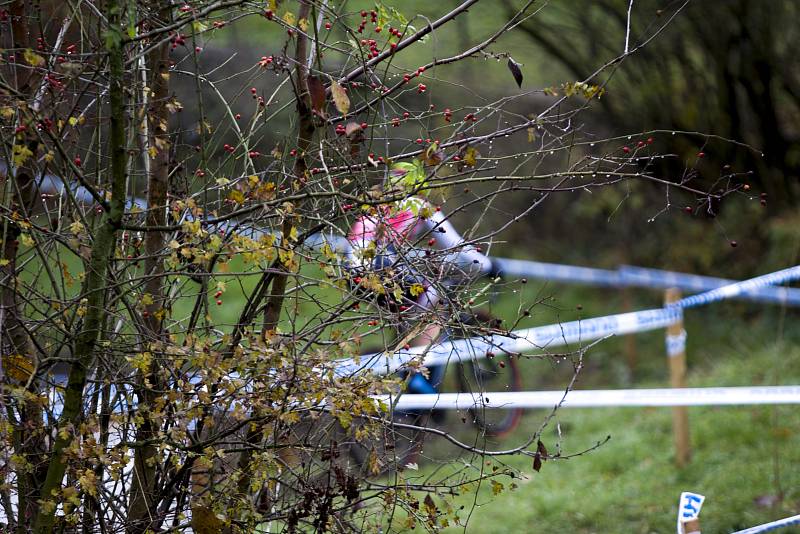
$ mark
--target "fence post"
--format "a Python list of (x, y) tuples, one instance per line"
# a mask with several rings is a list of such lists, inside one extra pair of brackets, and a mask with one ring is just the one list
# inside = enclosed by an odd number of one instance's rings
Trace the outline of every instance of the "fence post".
[[(670, 384), (672, 388), (686, 388), (686, 358), (685, 347), (686, 333), (684, 329), (682, 316), (679, 321), (667, 327), (666, 338), (666, 344), (670, 373)], [(688, 407), (672, 407), (673, 431), (676, 454), (676, 464), (680, 467), (686, 466), (691, 456), (690, 446), (688, 412)], [(681, 294), (679, 290), (675, 288), (665, 290), (665, 303), (669, 304), (680, 300)]]
[(701, 534), (699, 519), (696, 518), (689, 521), (681, 523), (681, 534)]

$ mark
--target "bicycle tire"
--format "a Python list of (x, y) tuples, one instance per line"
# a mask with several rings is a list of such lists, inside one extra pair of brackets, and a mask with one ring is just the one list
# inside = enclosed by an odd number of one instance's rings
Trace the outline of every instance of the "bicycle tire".
[[(522, 391), (522, 377), (518, 364), (517, 358), (510, 355), (504, 354), (490, 358), (460, 362), (457, 367), (457, 371), (460, 391), (466, 393), (476, 393), (490, 391)], [(504, 437), (517, 428), (524, 412), (524, 408), (486, 408), (482, 406), (469, 409), (470, 421), (486, 435), (492, 437)]]

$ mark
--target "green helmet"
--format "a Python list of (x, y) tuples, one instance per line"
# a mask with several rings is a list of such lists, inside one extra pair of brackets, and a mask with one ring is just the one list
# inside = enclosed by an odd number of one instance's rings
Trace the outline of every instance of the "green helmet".
[(389, 172), (389, 185), (393, 188), (399, 188), (405, 190), (415, 189), (425, 184), (427, 178), (427, 174), (422, 163), (418, 159), (411, 162), (400, 162), (393, 164)]

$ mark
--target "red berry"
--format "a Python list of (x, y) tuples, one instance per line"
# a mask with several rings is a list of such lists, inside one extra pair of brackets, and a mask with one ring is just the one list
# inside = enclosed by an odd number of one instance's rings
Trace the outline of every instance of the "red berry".
[(264, 15), (268, 20), (272, 20), (274, 16), (274, 14), (272, 10), (271, 9), (267, 9), (264, 13)]
[(732, 248), (736, 248), (738, 245), (737, 241), (733, 240), (730, 241), (730, 245)]
[(328, 30), (330, 30), (332, 26), (330, 22), (326, 22), (325, 24), (325, 28)]
[(74, 159), (74, 164), (79, 167), (81, 166), (82, 162), (80, 157), (78, 156), (77, 155)]
[(218, 305), (222, 305), (222, 300), (218, 299), (216, 301), (217, 306)]
[(630, 148), (628, 146), (624, 146), (622, 149), (624, 153), (628, 153), (630, 152)]
[(705, 153), (701, 151), (697, 155), (697, 157), (701, 159), (705, 157)]
[(417, 138), (416, 141), (417, 144), (421, 144), (423, 143), (423, 139), (421, 138)]
[(362, 130), (366, 130), (368, 126), (369, 125), (365, 122), (362, 122), (360, 125), (360, 126)]

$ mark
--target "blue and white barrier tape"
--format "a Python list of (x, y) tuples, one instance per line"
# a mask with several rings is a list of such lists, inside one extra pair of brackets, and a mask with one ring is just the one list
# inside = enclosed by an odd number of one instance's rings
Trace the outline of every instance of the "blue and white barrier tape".
[[(565, 396), (565, 391), (530, 391), (514, 392), (510, 391), (492, 392), (421, 394), (402, 394), (392, 402), (392, 408), (406, 410), (447, 409), (465, 410), (474, 408), (499, 409), (531, 409), (536, 408), (551, 409), (563, 402), (562, 407), (572, 408), (625, 407), (722, 406), (768, 405), (785, 404), (800, 404), (800, 385), (781, 386), (723, 387), (601, 390), (572, 390)], [(389, 404), (387, 395), (378, 397)]]
[(666, 351), (668, 357), (673, 357), (685, 352), (686, 342), (687, 336), (686, 331), (682, 329), (679, 334), (671, 335), (666, 335)]
[(688, 308), (707, 304), (721, 300), (735, 297), (759, 288), (791, 281), (800, 278), (800, 266), (796, 266), (725, 286), (700, 294), (686, 297), (667, 306), (672, 307)]
[(800, 525), (800, 514), (768, 523), (756, 526), (743, 530), (732, 533), (734, 534), (757, 534), (771, 531), (786, 527)]
[(582, 282), (604, 286), (617, 287), (624, 285), (620, 274), (616, 271), (601, 269), (540, 262), (533, 261), (493, 257), (492, 261), (498, 271), (507, 276), (526, 277), (565, 282)]
[[(634, 286), (665, 289), (674, 287), (684, 291), (697, 292), (708, 291), (738, 282), (728, 279), (639, 267), (623, 265), (618, 268), (622, 283), (627, 286)], [(749, 290), (735, 297), (739, 299), (782, 304), (800, 305), (800, 289), (792, 288), (767, 286)]]
[[(416, 347), (391, 353), (375, 353), (355, 359), (341, 360), (336, 369), (338, 375), (343, 376), (366, 370), (381, 374), (391, 374), (416, 359), (424, 355), (423, 364), (427, 366), (443, 365), (453, 358), (459, 360), (481, 358), (494, 351), (517, 353), (546, 350), (553, 347), (591, 341), (614, 335), (621, 335), (663, 328), (681, 320), (683, 308), (697, 306), (728, 298), (756, 288), (800, 278), (800, 265), (682, 299), (663, 308), (633, 312), (518, 330), (505, 335), (498, 334), (483, 338), (474, 338), (451, 341), (427, 347)], [(686, 339), (674, 339), (670, 348), (678, 350)]]
[(663, 328), (681, 320), (681, 310), (676, 308), (639, 311), (517, 330), (506, 335), (495, 335), (450, 341), (428, 347), (413, 347), (393, 353), (379, 353), (362, 356), (357, 361), (353, 359), (342, 360), (336, 369), (338, 375), (343, 376), (367, 370), (380, 374), (389, 374), (401, 369), (410, 362), (424, 355), (424, 366), (444, 365), (452, 359), (459, 361), (486, 357), (487, 353), (520, 353), (547, 350), (555, 347), (592, 341), (613, 335), (621, 335)]
[[(736, 283), (734, 280), (631, 266), (621, 266), (616, 270), (601, 269), (504, 258), (492, 258), (500, 272), (508, 276), (527, 277), (566, 283), (583, 283), (608, 287), (636, 287), (665, 289), (673, 287), (686, 291), (708, 291)], [(749, 288), (731, 297), (746, 300), (784, 304), (800, 305), (800, 289), (773, 287), (767, 285)]]

